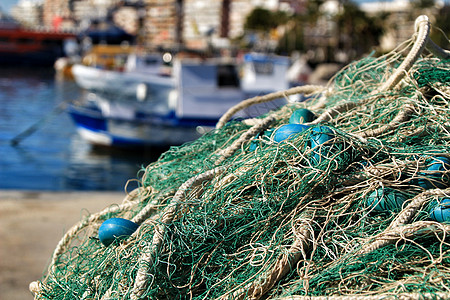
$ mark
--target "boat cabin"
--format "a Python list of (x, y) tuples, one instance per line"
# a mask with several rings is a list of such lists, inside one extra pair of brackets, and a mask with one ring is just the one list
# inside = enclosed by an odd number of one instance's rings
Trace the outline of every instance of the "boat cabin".
[(260, 92), (269, 92), (285, 90), (289, 88), (289, 81), (286, 75), (290, 66), (290, 61), (288, 57), (255, 53), (249, 53), (244, 55), (242, 66), (242, 73), (241, 86), (243, 90), (249, 93)]
[[(176, 115), (180, 118), (219, 118), (231, 107), (248, 98), (272, 92), (288, 89), (288, 83), (285, 77), (285, 72), (289, 66), (287, 61), (279, 62), (274, 59), (266, 60), (247, 60), (242, 66), (232, 63), (222, 63), (215, 61), (175, 61), (174, 66), (174, 71), (176, 82), (176, 89), (178, 93), (178, 99), (176, 107)], [(254, 106), (243, 112), (241, 117), (251, 117), (258, 116), (274, 108), (286, 103), (286, 99), (276, 99), (273, 104), (268, 103)], [(242, 74), (240, 68), (244, 69)]]

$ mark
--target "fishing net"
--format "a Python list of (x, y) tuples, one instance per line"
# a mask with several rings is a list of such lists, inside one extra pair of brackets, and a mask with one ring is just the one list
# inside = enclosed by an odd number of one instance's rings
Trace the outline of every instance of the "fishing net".
[[(445, 222), (447, 199), (450, 193), (449, 151), (450, 147), (450, 63), (448, 51), (440, 49), (428, 38), (430, 24), (426, 16), (417, 18), (413, 37), (393, 51), (381, 57), (368, 56), (345, 67), (325, 87), (303, 86), (247, 100), (224, 115), (214, 130), (195, 141), (169, 150), (140, 173), (141, 186), (128, 194), (122, 203), (86, 217), (69, 230), (57, 246), (47, 272), (41, 280), (31, 283), (30, 288), (36, 299), (368, 299), (390, 298), (397, 299), (450, 298), (450, 245), (448, 239), (450, 225)], [(304, 102), (290, 103), (279, 109), (254, 119), (228, 121), (234, 113), (247, 105), (301, 92), (308, 99)], [(136, 222), (140, 227), (126, 239), (117, 239), (106, 247), (96, 238), (102, 221), (119, 217)], [(303, 108), (311, 111), (318, 117), (308, 123), (297, 133), (277, 142), (277, 133), (294, 112)]]

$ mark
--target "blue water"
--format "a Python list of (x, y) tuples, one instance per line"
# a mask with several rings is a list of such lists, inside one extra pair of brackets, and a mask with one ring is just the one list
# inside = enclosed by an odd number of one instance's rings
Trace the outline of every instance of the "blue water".
[[(77, 134), (71, 119), (65, 111), (53, 114), (52, 111), (62, 102), (79, 98), (82, 92), (73, 81), (57, 79), (52, 69), (0, 67), (0, 189), (43, 190), (63, 191), (80, 190), (96, 190), (123, 191), (128, 180), (140, 178), (139, 171), (157, 158), (161, 153), (148, 150), (144, 152), (120, 152), (94, 148), (86, 142)], [(36, 131), (20, 140), (19, 145), (13, 146), (11, 141), (34, 124), (38, 124)], [(128, 190), (134, 189), (138, 183), (130, 183)]]

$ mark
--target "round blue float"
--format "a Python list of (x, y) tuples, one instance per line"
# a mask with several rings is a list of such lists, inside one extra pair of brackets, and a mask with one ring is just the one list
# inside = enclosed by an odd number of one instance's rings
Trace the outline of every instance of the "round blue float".
[[(334, 138), (334, 132), (329, 128), (325, 126), (317, 126), (319, 127), (314, 127), (311, 131), (311, 136), (310, 141), (311, 145), (311, 149), (313, 149), (313, 156), (312, 155), (313, 162), (318, 163), (320, 162), (322, 157), (324, 157), (328, 156), (328, 150), (324, 148), (319, 146)], [(314, 152), (314, 150), (314, 149), (318, 147), (321, 148), (318, 152), (317, 148)]]
[(311, 148), (313, 149), (318, 146), (334, 138), (334, 134), (333, 131), (329, 128), (325, 126), (317, 126), (319, 127), (314, 127), (311, 132)]
[(112, 218), (103, 222), (99, 229), (98, 235), (101, 242), (106, 246), (110, 245), (115, 239), (121, 239), (126, 238), (136, 231), (139, 225), (133, 222), (126, 219), (120, 218)]
[(450, 198), (444, 198), (438, 203), (437, 201), (430, 211), (430, 218), (435, 221), (443, 223), (444, 222), (450, 222)]
[(383, 212), (391, 211), (396, 212), (401, 211), (403, 203), (409, 198), (405, 194), (396, 190), (389, 188), (379, 188), (367, 196), (366, 202), (367, 206), (376, 211)]
[(273, 140), (278, 143), (288, 139), (292, 139), (293, 138), (298, 134), (308, 129), (310, 127), (309, 126), (301, 124), (286, 124), (277, 128), (273, 133)]
[(417, 180), (417, 184), (425, 189), (442, 188), (446, 187), (448, 185), (448, 181), (443, 183), (443, 172), (450, 170), (450, 160), (446, 157), (437, 156), (433, 158), (431, 162), (427, 164), (427, 170), (418, 174), (422, 177)]
[(314, 120), (316, 117), (314, 113), (307, 109), (302, 108), (302, 109), (295, 110), (292, 114), (289, 120), (289, 123), (292, 124), (299, 124), (308, 123)]

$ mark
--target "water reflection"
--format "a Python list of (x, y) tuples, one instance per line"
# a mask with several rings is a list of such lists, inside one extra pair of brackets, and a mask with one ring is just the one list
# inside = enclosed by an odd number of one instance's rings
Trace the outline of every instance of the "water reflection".
[(141, 151), (129, 152), (104, 148), (95, 148), (88, 144), (77, 135), (71, 139), (70, 154), (67, 165), (64, 171), (64, 176), (65, 184), (68, 189), (81, 190), (93, 190), (104, 189), (109, 190), (116, 189), (118, 185), (124, 190), (128, 180), (132, 180), (128, 184), (127, 188), (129, 191), (139, 185), (140, 173), (149, 163), (156, 160), (161, 153), (160, 149), (154, 149), (150, 152)]
[[(52, 69), (12, 68), (0, 67), (0, 154), (0, 189), (49, 190), (123, 190), (127, 181), (131, 179), (138, 179), (140, 170), (159, 157), (163, 150), (157, 149), (149, 149), (136, 153), (109, 151), (94, 148), (79, 137), (73, 124), (67, 113), (63, 111), (42, 123), (39, 122), (51, 113), (61, 102), (79, 99), (82, 92), (73, 81), (63, 80), (55, 80), (55, 75)], [(13, 139), (36, 123), (40, 123), (38, 129), (15, 146), (10, 143)]]

